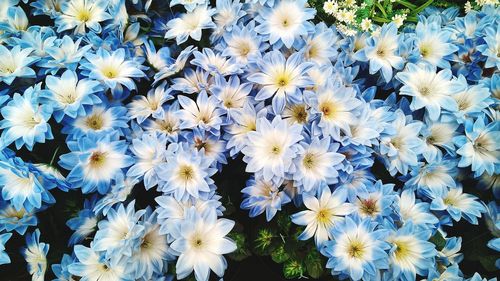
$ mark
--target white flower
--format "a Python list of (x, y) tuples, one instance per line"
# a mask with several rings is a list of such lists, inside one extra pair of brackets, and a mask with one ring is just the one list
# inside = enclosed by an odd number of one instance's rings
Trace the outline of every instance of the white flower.
[(190, 37), (197, 41), (201, 40), (202, 33), (202, 29), (207, 29), (216, 27), (212, 20), (212, 17), (216, 11), (215, 9), (208, 9), (207, 4), (203, 5), (199, 5), (191, 12), (184, 14), (179, 18), (171, 19), (167, 24), (168, 30), (165, 35), (165, 38), (169, 39), (176, 38), (177, 45), (186, 41)]
[(304, 231), (298, 238), (302, 240), (310, 239), (314, 234), (316, 246), (319, 248), (323, 243), (329, 239), (333, 239), (335, 237), (331, 237), (331, 230), (336, 222), (343, 221), (345, 216), (353, 212), (354, 208), (352, 204), (346, 203), (347, 195), (347, 191), (344, 189), (338, 189), (332, 193), (327, 185), (323, 185), (320, 191), (317, 198), (307, 193), (303, 194), (304, 205), (309, 209), (292, 215), (291, 218), (294, 223), (300, 225), (307, 225)]

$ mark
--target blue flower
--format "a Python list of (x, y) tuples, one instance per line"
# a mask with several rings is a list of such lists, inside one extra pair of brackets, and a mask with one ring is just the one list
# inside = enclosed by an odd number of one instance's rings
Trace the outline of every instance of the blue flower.
[(218, 99), (215, 95), (208, 96), (207, 92), (203, 91), (197, 95), (196, 102), (185, 96), (179, 96), (177, 97), (182, 109), (177, 112), (179, 119), (181, 120), (180, 129), (192, 129), (196, 127), (212, 133), (216, 135), (220, 135), (220, 127), (223, 123), (221, 116), (224, 111), (220, 108)]
[(128, 148), (128, 144), (125, 141), (119, 140), (117, 134), (113, 134), (100, 136), (88, 136), (80, 138), (75, 141), (69, 141), (68, 146), (71, 152), (61, 155), (58, 164), (65, 169), (70, 171), (67, 177), (68, 182), (81, 187), (83, 193), (88, 193), (96, 191), (104, 195), (108, 190), (112, 181), (124, 176), (123, 168), (129, 167), (134, 162), (133, 158), (125, 153)]
[(4, 119), (0, 121), (0, 128), (3, 129), (0, 141), (0, 149), (4, 148), (14, 142), (18, 150), (24, 145), (31, 151), (35, 143), (44, 143), (46, 139), (53, 139), (51, 128), (48, 122), (51, 116), (53, 110), (51, 106), (47, 104), (40, 104), (39, 95), (40, 97), (40, 83), (32, 87), (28, 88), (22, 95), (15, 93), (12, 99), (4, 106), (0, 110), (0, 112)]
[(302, 101), (302, 96), (301, 89), (314, 85), (306, 74), (307, 70), (314, 64), (308, 62), (304, 62), (300, 53), (294, 53), (287, 60), (282, 53), (277, 51), (273, 51), (265, 54), (263, 58), (259, 59), (257, 63), (260, 72), (251, 74), (247, 79), (250, 81), (261, 85), (262, 87), (254, 98), (258, 101), (266, 100), (272, 97), (272, 107), (275, 114), (279, 114), (284, 110), (286, 102), (295, 103)]
[(90, 200), (85, 199), (83, 208), (78, 212), (77, 216), (70, 219), (65, 223), (70, 229), (74, 231), (69, 240), (67, 245), (74, 245), (83, 241), (84, 239), (89, 237), (97, 228), (97, 223), (99, 218), (92, 209), (95, 204), (96, 197), (92, 197), (92, 199)]
[(334, 226), (331, 235), (335, 240), (326, 242), (320, 252), (327, 257), (328, 261), (326, 267), (331, 269), (331, 273), (335, 276), (340, 274), (349, 276), (353, 280), (371, 280), (377, 278), (379, 269), (386, 269), (388, 256), (386, 252), (389, 248), (389, 244), (383, 240), (387, 237), (387, 232), (383, 229), (376, 229), (377, 225), (367, 218), (363, 220), (356, 216), (349, 216), (342, 222), (340, 222)]
[(2, 233), (4, 234), (0, 234), (0, 265), (7, 264), (8, 264), (11, 262), (10, 258), (6, 252), (5, 251), (5, 245), (12, 235), (12, 233)]
[(470, 223), (473, 224), (478, 224), (478, 217), (481, 217), (481, 213), (484, 213), (486, 210), (483, 204), (477, 201), (477, 197), (463, 192), (461, 187), (458, 187), (437, 191), (433, 195), (432, 202), (430, 206), (430, 210), (447, 211), (454, 221), (459, 221), (462, 217)]
[(28, 234), (26, 237), (26, 248), (23, 248), (22, 253), (28, 265), (28, 270), (32, 277), (32, 281), (41, 281), (45, 280), (44, 276), (47, 268), (47, 259), (46, 257), (49, 250), (49, 245), (40, 241), (40, 232), (38, 228), (32, 233)]
[(0, 199), (0, 231), (3, 230), (10, 232), (15, 231), (21, 235), (24, 235), (28, 227), (37, 225), (38, 221), (33, 211), (29, 213), (23, 206), (20, 210), (16, 210), (13, 205), (6, 202)]
[(393, 22), (389, 24), (384, 24), (380, 31), (380, 35), (368, 38), (365, 47), (357, 52), (354, 56), (355, 59), (361, 61), (369, 61), (369, 74), (375, 74), (380, 70), (383, 77), (386, 83), (389, 83), (392, 78), (394, 68), (398, 70), (402, 69), (404, 65), (404, 60), (398, 53), (399, 37), (397, 27)]
[(98, 104), (102, 101), (94, 94), (100, 90), (99, 83), (96, 81), (85, 79), (79, 80), (77, 74), (67, 69), (60, 77), (50, 76), (50, 75), (46, 77), (46, 86), (49, 90), (41, 92), (40, 97), (41, 103), (50, 104), (54, 110), (53, 116), (57, 122), (61, 122), (62, 118), (66, 115), (72, 118), (85, 115), (86, 113), (84, 105)]
[(415, 31), (415, 44), (418, 51), (414, 58), (410, 58), (411, 61), (417, 62), (421, 60), (432, 65), (445, 69), (450, 68), (450, 64), (447, 59), (451, 58), (451, 54), (457, 51), (458, 47), (449, 42), (451, 35), (450, 31), (441, 29), (441, 28), (438, 22), (426, 21), (428, 22), (418, 22)]
[(485, 63), (485, 68), (490, 68), (492, 67), (498, 69), (500, 68), (500, 59), (498, 56), (498, 50), (500, 42), (500, 29), (497, 24), (496, 29), (492, 26), (486, 27), (484, 31), (485, 35), (483, 38), (485, 44), (477, 46), (477, 50), (481, 52), (487, 59)]
[(256, 21), (261, 23), (254, 29), (259, 33), (268, 37), (269, 42), (279, 48), (283, 45), (288, 48), (291, 48), (294, 43), (301, 36), (305, 36), (312, 27), (311, 23), (307, 21), (315, 17), (316, 12), (314, 8), (305, 8), (307, 1), (305, 0), (299, 0), (295, 1), (287, 0), (282, 0), (270, 7), (265, 7), (261, 9), (259, 14), (256, 18)]
[(183, 14), (179, 17), (168, 21), (167, 26), (168, 30), (165, 35), (165, 38), (170, 39), (175, 38), (178, 45), (183, 43), (188, 40), (190, 36), (193, 40), (200, 41), (201, 39), (203, 29), (209, 29), (217, 27), (212, 20), (212, 16), (216, 13), (216, 9), (209, 8), (206, 4), (202, 4), (197, 6), (193, 11)]
[(497, 171), (497, 167), (500, 162), (500, 130), (500, 121), (487, 122), (485, 117), (481, 116), (474, 121), (467, 119), (464, 125), (465, 131), (465, 135), (455, 136), (454, 143), (460, 148), (456, 151), (461, 157), (459, 164), (458, 162), (458, 167), (466, 167), (471, 166), (472, 171), (475, 171), (474, 176), (477, 177), (481, 175), (485, 172), (490, 175)]
[(291, 199), (284, 190), (280, 190), (281, 183), (276, 184), (272, 181), (266, 181), (262, 179), (256, 179), (252, 177), (246, 182), (246, 187), (241, 190), (243, 194), (244, 198), (240, 206), (241, 208), (250, 210), (249, 215), (251, 218), (260, 215), (265, 211), (266, 215), (266, 220), (269, 221), (274, 217), (277, 211), (281, 210), (282, 206), (291, 201)]
[(210, 166), (212, 161), (208, 157), (204, 156), (203, 152), (188, 146), (186, 143), (171, 143), (168, 148), (168, 156), (165, 162), (155, 166), (156, 173), (159, 179), (158, 190), (168, 194), (172, 194), (177, 200), (186, 199), (190, 197), (198, 198), (203, 197), (210, 192), (214, 181), (210, 178), (217, 170)]
[(61, 3), (60, 11), (61, 12), (55, 20), (55, 26), (57, 26), (57, 31), (60, 32), (74, 29), (74, 34), (85, 34), (86, 30), (90, 30), (94, 32), (100, 33), (102, 29), (100, 23), (113, 18), (107, 11), (109, 2), (105, 0), (71, 0)]

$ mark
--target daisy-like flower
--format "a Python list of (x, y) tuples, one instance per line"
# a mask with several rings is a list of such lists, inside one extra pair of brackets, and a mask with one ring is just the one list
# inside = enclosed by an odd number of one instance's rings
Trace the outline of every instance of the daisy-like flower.
[(136, 119), (139, 124), (143, 123), (148, 117), (159, 118), (159, 119), (163, 118), (165, 113), (164, 111), (163, 104), (167, 101), (174, 98), (170, 95), (170, 91), (171, 90), (167, 89), (167, 85), (165, 82), (155, 88), (150, 90), (146, 96), (138, 95), (134, 96), (134, 100), (128, 104), (128, 113), (132, 119)]
[(457, 79), (464, 85), (464, 90), (452, 95), (458, 105), (458, 109), (455, 113), (458, 122), (465, 122), (466, 119), (474, 117), (480, 115), (482, 111), (493, 103), (490, 97), (489, 89), (481, 85), (476, 85), (468, 86), (465, 77), (461, 76)]
[(421, 151), (423, 146), (423, 142), (418, 136), (422, 126), (422, 123), (418, 121), (411, 121), (399, 108), (394, 114), (396, 118), (391, 122), (391, 126), (395, 133), (381, 136), (380, 153), (385, 156), (386, 163), (385, 163), (391, 175), (395, 175), (399, 171), (402, 175), (407, 174), (409, 166), (414, 166), (418, 164), (417, 156)]
[(127, 272), (126, 264), (126, 260), (122, 259), (109, 259), (104, 257), (104, 252), (95, 251), (92, 246), (89, 248), (82, 245), (76, 245), (74, 248), (74, 253), (77, 259), (78, 260), (68, 266), (68, 270), (72, 275), (82, 277), (89, 281), (102, 281), (125, 280), (132, 280)]
[(445, 58), (458, 50), (458, 47), (449, 42), (452, 33), (448, 30), (442, 30), (438, 22), (433, 22), (429, 21), (427, 22), (419, 22), (416, 27), (415, 31), (416, 35), (415, 39), (415, 43), (419, 51), (420, 59), (434, 66), (442, 68), (449, 68), (450, 64)]
[(212, 18), (216, 11), (216, 9), (208, 8), (207, 4), (202, 4), (204, 5), (199, 5), (191, 12), (183, 14), (178, 18), (173, 19), (168, 22), (167, 25), (168, 30), (165, 35), (165, 38), (170, 39), (176, 38), (176, 44), (181, 44), (188, 40), (190, 36), (193, 40), (200, 41), (201, 39), (203, 29), (209, 29), (216, 28), (216, 25), (213, 23)]
[(218, 170), (210, 167), (211, 161), (202, 152), (190, 147), (185, 143), (179, 144), (173, 143), (169, 145), (168, 150), (174, 152), (167, 157), (166, 162), (160, 164), (155, 167), (159, 180), (158, 190), (168, 194), (172, 194), (177, 200), (185, 199), (190, 197), (199, 198), (205, 193), (210, 192), (210, 186), (214, 183), (210, 177)]
[(261, 12), (256, 19), (260, 24), (254, 29), (259, 33), (268, 36), (270, 44), (284, 44), (287, 48), (291, 48), (295, 41), (300, 36), (307, 35), (308, 29), (310, 28), (308, 20), (314, 18), (316, 11), (312, 8), (306, 8), (307, 0), (280, 0), (274, 7), (261, 9)]
[(167, 154), (165, 153), (165, 149), (167, 146), (167, 140), (166, 136), (157, 134), (150, 134), (144, 133), (141, 138), (134, 138), (132, 141), (132, 145), (130, 149), (134, 155), (136, 160), (134, 165), (130, 167), (127, 173), (127, 177), (138, 178), (143, 178), (145, 188), (148, 189), (158, 184), (158, 176), (156, 173), (155, 167), (166, 161)]
[(416, 227), (410, 222), (409, 222), (388, 236), (386, 241), (390, 243), (392, 247), (389, 252), (389, 263), (390, 267), (384, 280), (399, 280), (400, 278), (406, 280), (415, 280), (417, 274), (421, 276), (426, 276), (429, 269), (434, 267), (434, 258), (437, 254), (434, 243), (428, 242), (428, 240), (431, 236), (431, 230)]
[(465, 123), (465, 135), (461, 135), (454, 138), (454, 143), (460, 148), (456, 151), (461, 157), (459, 164), (458, 162), (458, 167), (466, 167), (470, 165), (475, 177), (482, 175), (485, 172), (491, 176), (496, 171), (495, 167), (500, 163), (500, 121), (495, 121), (485, 124), (485, 117), (481, 116), (474, 121), (468, 119)]
[(0, 57), (2, 58), (0, 61), (0, 81), (2, 81), (8, 85), (11, 85), (15, 78), (35, 78), (36, 76), (35, 71), (29, 67), (39, 59), (35, 57), (30, 57), (31, 52), (32, 54), (33, 49), (29, 48), (23, 49), (18, 45), (14, 46), (11, 50), (7, 49), (4, 45), (0, 45)]
[(8, 264), (11, 262), (10, 258), (6, 252), (5, 251), (5, 245), (12, 235), (12, 233), (2, 233), (4, 234), (0, 234), (0, 265), (7, 264)]
[(243, 27), (237, 26), (233, 26), (232, 32), (228, 32), (224, 33), (223, 38), (225, 44), (217, 46), (216, 47), (220, 46), (221, 50), (221, 55), (230, 57), (235, 59), (239, 63), (244, 65), (248, 62), (250, 58), (254, 58), (259, 56), (268, 46), (262, 42), (262, 38), (258, 36), (254, 29), (255, 27), (255, 23), (256, 22), (252, 21)]
[(319, 120), (318, 125), (324, 135), (331, 136), (334, 140), (339, 141), (341, 140), (341, 131), (346, 135), (351, 136), (350, 124), (352, 124), (356, 118), (356, 109), (363, 103), (355, 97), (355, 92), (353, 88), (341, 86), (334, 86), (333, 83), (327, 83), (327, 85), (317, 90), (317, 93), (308, 91), (305, 93), (306, 97), (305, 99), (311, 106), (313, 113), (319, 114)]
[(227, 82), (225, 78), (220, 76), (216, 76), (215, 82), (210, 89), (211, 93), (216, 96), (219, 100), (223, 109), (227, 112), (227, 116), (230, 118), (233, 112), (239, 109), (242, 109), (246, 102), (250, 99), (249, 95), (252, 89), (252, 83), (240, 83), (240, 79), (236, 76), (231, 76)]
[(86, 79), (79, 80), (76, 73), (70, 70), (66, 70), (60, 77), (50, 76), (50, 75), (46, 77), (46, 85), (49, 91), (42, 91), (40, 95), (40, 99), (52, 105), (54, 112), (53, 114), (54, 118), (57, 122), (61, 122), (62, 118), (66, 115), (72, 118), (86, 114), (86, 112), (83, 105), (90, 105), (100, 103), (101, 101), (95, 94), (99, 89), (99, 82)]
[(340, 36), (333, 30), (329, 28), (322, 22), (315, 26), (315, 30), (314, 34), (310, 36), (305, 40), (305, 44), (303, 48), (304, 56), (306, 61), (310, 61), (314, 62), (320, 66), (327, 64), (337, 57), (337, 51), (335, 47), (339, 40), (340, 40)]
[(92, 200), (85, 199), (83, 208), (79, 211), (77, 216), (70, 219), (65, 223), (70, 229), (74, 231), (69, 240), (67, 245), (73, 245), (79, 243), (88, 237), (97, 230), (97, 224), (99, 219), (92, 209), (94, 206), (96, 197), (92, 197)]
[(318, 187), (324, 184), (330, 185), (337, 182), (338, 172), (336, 166), (342, 162), (345, 158), (345, 156), (336, 152), (339, 146), (331, 142), (331, 138), (327, 137), (322, 139), (314, 138), (309, 142), (301, 141), (299, 148), (298, 157), (295, 158), (294, 163), (297, 170), (292, 172), (294, 183), (298, 187), (302, 186), (305, 192), (315, 192)]
[(107, 89), (111, 89), (113, 93), (120, 94), (123, 90), (123, 86), (129, 90), (136, 90), (136, 85), (133, 79), (134, 78), (138, 79), (146, 76), (144, 72), (141, 69), (140, 61), (136, 60), (127, 60), (125, 56), (125, 49), (117, 49), (111, 53), (101, 47), (95, 54), (89, 52), (84, 56), (88, 61), (81, 64), (80, 68), (83, 69), (82, 74), (87, 76), (91, 79), (98, 80)]
[(175, 142), (179, 139), (180, 127), (181, 121), (177, 112), (179, 111), (179, 104), (177, 100), (165, 109), (163, 118), (153, 119), (148, 119), (145, 123), (144, 128), (146, 132), (153, 133), (157, 133), (166, 136), (170, 142)]
[(284, 109), (286, 102), (297, 103), (303, 100), (300, 88), (304, 88), (314, 85), (307, 75), (307, 70), (314, 64), (307, 62), (303, 62), (303, 56), (299, 53), (294, 53), (287, 60), (282, 53), (278, 51), (273, 51), (268, 53), (256, 62), (260, 71), (252, 74), (247, 78), (249, 81), (262, 85), (255, 98), (258, 102), (272, 97), (272, 107), (276, 115), (280, 114)]
[(93, 241), (92, 248), (96, 251), (102, 251), (106, 253), (106, 257), (110, 258), (114, 256), (120, 256), (124, 255), (128, 257), (132, 256), (132, 253), (136, 248), (144, 231), (144, 226), (137, 223), (145, 211), (141, 210), (136, 212), (134, 208), (135, 201), (131, 201), (126, 207), (121, 203), (116, 209), (114, 208), (110, 209), (106, 216), (106, 219), (99, 222), (98, 224), (98, 228)]
[(105, 0), (70, 0), (62, 3), (60, 8), (61, 12), (56, 19), (55, 25), (58, 27), (56, 32), (60, 32), (73, 29), (75, 34), (84, 34), (87, 28), (97, 33), (100, 33), (102, 29), (100, 23), (106, 20), (112, 19), (112, 17), (107, 11), (109, 2)]
[(367, 41), (367, 45), (355, 54), (355, 59), (363, 61), (369, 61), (369, 73), (374, 74), (380, 70), (385, 82), (389, 82), (392, 78), (394, 68), (398, 70), (402, 69), (404, 65), (404, 60), (398, 53), (399, 39), (397, 27), (394, 23), (382, 25), (380, 35), (370, 37)]
[(8, 7), (6, 14), (6, 18), (1, 21), (0, 26), (1, 29), (13, 34), (18, 34), (27, 30), (29, 25), (28, 19), (22, 7), (16, 6)]
[(50, 57), (43, 60), (36, 64), (46, 69), (46, 72), (50, 72), (54, 75), (61, 69), (67, 69), (75, 71), (82, 58), (89, 50), (93, 46), (89, 45), (80, 46), (83, 39), (82, 37), (74, 41), (70, 36), (65, 35), (62, 39), (55, 39), (55, 45), (46, 47), (45, 51)]
[(422, 154), (428, 163), (430, 163), (443, 157), (443, 153), (442, 149), (449, 153), (454, 153), (455, 147), (453, 144), (453, 139), (456, 134), (456, 131), (459, 125), (454, 119), (448, 120), (448, 118), (441, 118), (441, 120), (434, 122), (427, 118), (424, 123), (421, 132), (424, 142), (424, 150)]
[(348, 276), (353, 280), (370, 280), (375, 279), (378, 274), (377, 270), (386, 268), (388, 255), (385, 251), (389, 246), (384, 240), (387, 233), (384, 229), (375, 230), (377, 225), (367, 218), (363, 220), (356, 216), (352, 217), (348, 216), (343, 222), (340, 222), (334, 226), (331, 234), (336, 240), (325, 242), (320, 252), (328, 258), (326, 267), (331, 269), (333, 275), (343, 274)]
[(236, 250), (236, 243), (226, 237), (234, 226), (234, 221), (223, 219), (218, 219), (216, 212), (212, 210), (208, 210), (202, 214), (198, 213), (193, 206), (187, 212), (186, 217), (179, 227), (178, 235), (170, 246), (174, 250), (180, 254), (176, 264), (177, 279), (182, 279), (188, 276), (193, 270), (197, 280), (204, 281), (208, 281), (211, 270), (219, 277), (223, 276), (227, 263), (223, 255), (230, 253)]
[(196, 71), (189, 68), (184, 71), (184, 77), (176, 78), (172, 79), (173, 83), (171, 87), (174, 90), (187, 94), (199, 93), (203, 91), (208, 89), (210, 84), (208, 81), (208, 77), (209, 73), (204, 71), (200, 68), (196, 68)]
[(40, 232), (37, 228), (33, 233), (26, 235), (26, 248), (22, 249), (22, 253), (28, 265), (28, 270), (32, 277), (32, 281), (41, 281), (45, 280), (44, 276), (47, 268), (47, 260), (46, 256), (49, 250), (49, 245), (40, 241)]
[(37, 174), (25, 164), (24, 164), (20, 158), (11, 158), (6, 161), (0, 161), (0, 182), (1, 192), (3, 200), (9, 200), (16, 211), (16, 214), (22, 218), (25, 211), (30, 212), (41, 207), (43, 202), (50, 203), (54, 203), (54, 198), (46, 191)]
[(226, 31), (232, 32), (233, 28), (241, 17), (245, 16), (246, 11), (242, 9), (243, 5), (240, 1), (228, 0), (216, 0), (216, 8), (217, 12), (214, 17), (214, 23), (216, 24), (216, 28), (213, 32), (211, 38), (212, 40), (220, 38)]
[(266, 220), (270, 222), (277, 212), (281, 210), (282, 205), (290, 202), (291, 198), (282, 190), (280, 188), (283, 181), (276, 183), (272, 181), (267, 181), (260, 179), (255, 179), (253, 177), (247, 181), (245, 188), (240, 191), (244, 194), (244, 198), (241, 204), (241, 209), (250, 209), (249, 216), (251, 217), (255, 217), (261, 214), (265, 211), (266, 215)]
[(67, 143), (71, 152), (61, 155), (58, 164), (65, 169), (70, 171), (66, 179), (73, 184), (81, 187), (83, 193), (88, 193), (96, 191), (104, 195), (108, 190), (112, 180), (123, 177), (123, 173), (122, 169), (128, 167), (133, 164), (134, 159), (125, 153), (128, 147), (127, 142), (118, 140), (118, 136), (116, 133), (100, 136), (89, 136), (80, 138), (76, 141), (71, 141)]
[(472, 195), (463, 192), (462, 187), (451, 188), (436, 192), (432, 194), (433, 198), (430, 207), (431, 210), (443, 211), (447, 211), (454, 221), (459, 221), (462, 217), (472, 224), (478, 224), (478, 218), (481, 217), (481, 213), (487, 212), (484, 206), (480, 201), (477, 201), (478, 198)]
[(318, 249), (329, 239), (333, 239), (332, 232), (332, 228), (338, 223), (344, 220), (346, 216), (354, 212), (355, 208), (351, 203), (346, 203), (347, 195), (346, 189), (341, 189), (336, 190), (332, 193), (329, 187), (325, 184), (318, 189), (318, 196), (316, 197), (309, 193), (303, 193), (303, 200), (304, 204), (308, 210), (302, 211), (290, 216), (293, 223), (306, 226), (305, 230), (297, 238), (304, 241), (314, 236), (315, 242)]
[(25, 90), (23, 94), (15, 93), (12, 99), (4, 106), (0, 110), (0, 112), (4, 119), (0, 121), (0, 128), (3, 129), (0, 141), (0, 149), (4, 148), (14, 142), (18, 150), (24, 145), (31, 151), (35, 143), (44, 143), (46, 139), (53, 139), (50, 125), (48, 123), (52, 113), (52, 107), (46, 104), (39, 104), (40, 83)]
[(496, 29), (492, 26), (487, 26), (484, 30), (485, 35), (487, 35), (483, 37), (485, 44), (477, 46), (477, 50), (481, 52), (487, 59), (485, 63), (485, 67), (489, 68), (491, 67), (500, 69), (500, 60), (499, 56), (500, 44), (500, 28), (496, 24)]
[(457, 168), (457, 161), (453, 160), (439, 158), (428, 164), (421, 163), (421, 165), (413, 167), (409, 174), (411, 177), (405, 184), (406, 186), (415, 187), (418, 191), (427, 195), (442, 192), (448, 187), (456, 187), (455, 178), (458, 172)]
[(298, 149), (298, 142), (303, 139), (302, 133), (302, 126), (297, 124), (290, 125), (278, 115), (270, 122), (264, 118), (259, 118), (256, 123), (256, 131), (247, 133), (248, 143), (242, 150), (244, 155), (243, 159), (247, 164), (246, 171), (255, 173), (257, 178), (263, 178), (266, 182), (275, 179), (284, 179), (286, 170), (288, 171), (292, 164), (292, 159), (297, 155)]
[(233, 122), (225, 129), (226, 133), (224, 136), (228, 140), (227, 144), (227, 148), (230, 149), (230, 155), (233, 157), (239, 152), (247, 145), (247, 134), (252, 131), (256, 131), (256, 120), (260, 118), (264, 118), (267, 114), (267, 109), (262, 102), (254, 106), (248, 100), (243, 106), (243, 108), (234, 112), (232, 115)]
[(121, 106), (112, 106), (108, 108), (101, 104), (97, 105), (94, 105), (90, 108), (86, 109), (86, 115), (79, 116), (75, 119), (63, 119), (65, 126), (60, 132), (71, 135), (73, 139), (88, 135), (103, 135), (107, 133), (115, 132), (123, 135), (124, 128), (129, 128), (127, 123), (128, 119), (126, 115), (127, 109)]
[(439, 221), (437, 217), (432, 214), (429, 210), (430, 204), (416, 199), (415, 192), (409, 189), (405, 189), (407, 190), (402, 191), (401, 195), (396, 197), (396, 204), (397, 208), (396, 211), (400, 218), (403, 223), (411, 222), (417, 226), (423, 226), (427, 228), (433, 228)]
[(0, 231), (4, 230), (8, 232), (12, 232), (15, 231), (23, 236), (29, 226), (36, 226), (38, 222), (34, 212), (28, 212), (23, 206), (20, 210), (16, 210), (13, 205), (8, 203), (4, 201), (5, 202), (0, 202)]
[(458, 109), (457, 101), (451, 96), (463, 89), (463, 85), (455, 80), (451, 80), (452, 74), (451, 69), (444, 69), (436, 72), (436, 66), (426, 65), (417, 65), (409, 63), (406, 67), (406, 70), (397, 74), (395, 77), (405, 85), (400, 90), (400, 94), (412, 96), (412, 101), (409, 108), (414, 111), (425, 107), (426, 111), (432, 121), (437, 120), (441, 114), (441, 109), (447, 110), (455, 113)]
[(148, 207), (140, 222), (140, 223), (144, 228), (137, 250), (133, 252), (131, 259), (133, 267), (132, 272), (135, 272), (135, 278), (137, 279), (142, 277), (146, 280), (150, 279), (154, 273), (163, 274), (164, 261), (168, 256), (169, 247), (167, 241), (167, 236), (163, 234), (160, 234), (160, 224), (157, 223), (157, 212), (152, 212), (151, 208)]
[(203, 91), (197, 95), (196, 102), (185, 96), (177, 96), (180, 105), (182, 106), (182, 110), (177, 113), (181, 121), (180, 129), (191, 129), (197, 127), (206, 131), (208, 131), (216, 135), (220, 134), (220, 127), (222, 124), (222, 120), (221, 115), (223, 114), (223, 110), (219, 106), (219, 101), (216, 96), (212, 95), (209, 98), (207, 92)]
[(204, 48), (201, 52), (197, 51), (193, 52), (194, 58), (191, 62), (191, 64), (198, 66), (213, 76), (220, 75), (225, 76), (234, 74), (238, 74), (242, 72), (242, 66), (233, 59), (228, 59), (223, 56), (219, 53), (215, 53), (212, 49), (208, 48)]
[(359, 194), (356, 200), (353, 202), (356, 208), (358, 216), (363, 219), (367, 217), (371, 218), (374, 221), (382, 221), (382, 219), (391, 215), (393, 211), (392, 206), (394, 201), (397, 196), (393, 190), (394, 188), (394, 184), (383, 184), (381, 180), (377, 180), (374, 184), (369, 186), (366, 193)]

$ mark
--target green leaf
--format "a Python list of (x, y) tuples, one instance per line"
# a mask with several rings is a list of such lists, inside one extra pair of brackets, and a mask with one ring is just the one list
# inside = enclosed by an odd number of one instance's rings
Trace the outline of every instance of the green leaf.
[(479, 260), (482, 266), (488, 271), (493, 272), (497, 270), (495, 263), (498, 257), (497, 255), (488, 255), (484, 256), (480, 256)]
[(400, 4), (412, 10), (416, 8), (417, 8), (417, 6), (407, 1), (403, 0), (396, 0), (396, 3)]
[(284, 244), (282, 244), (276, 248), (271, 254), (271, 259), (277, 263), (282, 263), (290, 259), (290, 255), (285, 251)]
[(284, 277), (288, 279), (297, 278), (303, 276), (304, 271), (304, 267), (302, 263), (300, 261), (294, 260), (288, 260), (284, 265), (283, 269)]
[(305, 259), (305, 264), (307, 271), (307, 272), (311, 277), (316, 279), (320, 277), (323, 273), (323, 263), (319, 252), (315, 249), (313, 247), (307, 255)]
[(436, 245), (436, 249), (439, 250), (443, 249), (444, 245), (445, 247), (446, 242), (442, 235), (441, 236), (440, 232), (436, 232), (436, 234), (429, 239), (429, 242), (434, 243), (432, 244)]
[(387, 14), (383, 6), (378, 2), (375, 3), (376, 6), (381, 12), (385, 18), (387, 18)]
[(416, 14), (415, 15), (421, 12), (435, 1), (433, 0), (429, 0), (427, 1), (423, 4), (414, 10), (413, 9), (412, 14)]
[(287, 233), (288, 233), (291, 225), (291, 220), (289, 215), (284, 212), (279, 212), (277, 218), (277, 223), (280, 230), (280, 232)]
[(233, 252), (228, 255), (228, 256), (234, 260), (239, 261), (240, 261), (251, 255), (251, 253), (246, 242), (246, 238), (244, 234), (236, 232), (232, 232), (227, 235), (235, 241), (237, 245), (237, 249)]
[(268, 229), (260, 229), (258, 232), (257, 237), (254, 242), (255, 242), (254, 248), (257, 253), (264, 255), (268, 255), (270, 251), (270, 247), (272, 243), (273, 238), (276, 237), (272, 231)]

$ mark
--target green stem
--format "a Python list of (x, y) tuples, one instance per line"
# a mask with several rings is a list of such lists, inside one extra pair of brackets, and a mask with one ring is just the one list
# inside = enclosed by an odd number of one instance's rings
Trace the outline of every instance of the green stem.
[(54, 161), (58, 151), (59, 151), (60, 147), (59, 145), (55, 150), (53, 155), (49, 164), (49, 166), (53, 166), (52, 165)]
[(417, 6), (411, 3), (404, 0), (396, 0), (396, 4), (397, 3), (406, 7), (410, 9), (411, 10), (413, 10), (418, 7)]
[(433, 0), (429, 0), (423, 4), (414, 10), (413, 9), (412, 14), (416, 15), (421, 12), (435, 1)]
[(383, 18), (375, 16), (373, 16), (372, 19), (377, 22), (382, 23), (389, 23), (392, 22), (388, 19)]
[(380, 11), (381, 11), (385, 18), (387, 18), (387, 14), (385, 10), (382, 5), (378, 2), (375, 3), (375, 4)]

